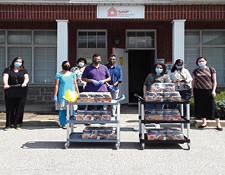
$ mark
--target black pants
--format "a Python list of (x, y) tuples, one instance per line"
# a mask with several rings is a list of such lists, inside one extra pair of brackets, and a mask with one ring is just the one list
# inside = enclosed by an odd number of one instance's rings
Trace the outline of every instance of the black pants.
[(24, 97), (8, 98), (6, 94), (5, 95), (6, 112), (6, 127), (10, 127), (10, 126), (14, 125), (15, 128), (18, 124), (22, 124), (23, 120), (24, 108), (25, 106), (26, 96)]

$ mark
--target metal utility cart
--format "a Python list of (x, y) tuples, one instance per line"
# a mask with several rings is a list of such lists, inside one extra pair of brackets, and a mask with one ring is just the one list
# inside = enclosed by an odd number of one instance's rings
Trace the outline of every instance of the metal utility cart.
[[(65, 147), (66, 149), (69, 148), (70, 144), (70, 142), (99, 142), (116, 143), (115, 145), (116, 149), (119, 149), (120, 145), (120, 101), (124, 100), (125, 98), (125, 96), (123, 95), (114, 100), (112, 98), (111, 102), (93, 103), (73, 103), (69, 102), (64, 98), (66, 100), (67, 108), (67, 112), (66, 116), (67, 122), (67, 142), (65, 143)], [(117, 105), (117, 116), (115, 117), (111, 117), (111, 120), (109, 121), (86, 121), (82, 120), (70, 119), (70, 116), (73, 115), (72, 105)], [(74, 124), (103, 124), (105, 123), (113, 123), (117, 124), (116, 129), (117, 134), (117, 138), (115, 139), (110, 140), (108, 139), (82, 139), (82, 132), (74, 132)]]
[[(136, 94), (134, 96), (138, 98), (138, 104), (139, 122), (139, 137), (142, 149), (144, 149), (146, 143), (177, 143), (182, 144), (187, 143), (188, 151), (190, 148), (190, 141), (189, 137), (190, 125), (190, 110), (189, 100), (185, 100), (174, 102), (165, 102), (167, 101), (159, 102), (149, 102), (144, 99)], [(182, 133), (184, 133), (184, 125), (185, 123), (187, 127), (186, 131), (187, 135), (185, 137), (184, 135), (184, 140), (149, 140), (147, 139), (147, 135), (145, 132), (145, 124), (149, 124), (151, 123), (168, 123), (173, 124), (178, 123), (182, 124), (180, 125)], [(180, 111), (182, 120), (180, 121), (173, 121), (155, 120), (145, 120), (144, 118), (145, 112), (144, 105), (147, 104), (180, 104)], [(187, 104), (186, 107), (187, 115), (186, 113), (187, 118), (184, 118), (183, 105), (183, 104)]]

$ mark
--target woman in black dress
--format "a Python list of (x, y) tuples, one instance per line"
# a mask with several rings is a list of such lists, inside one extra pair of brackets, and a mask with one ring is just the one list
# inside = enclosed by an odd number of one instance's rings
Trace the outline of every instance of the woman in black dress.
[(29, 80), (29, 76), (27, 71), (24, 66), (24, 62), (21, 57), (16, 57), (12, 62), (9, 67), (4, 69), (3, 75), (4, 93), (6, 108), (6, 126), (4, 129), (6, 132), (10, 127), (14, 127), (16, 129), (20, 129), (20, 125), (22, 124), (24, 111), (25, 103), (28, 89), (27, 84)]

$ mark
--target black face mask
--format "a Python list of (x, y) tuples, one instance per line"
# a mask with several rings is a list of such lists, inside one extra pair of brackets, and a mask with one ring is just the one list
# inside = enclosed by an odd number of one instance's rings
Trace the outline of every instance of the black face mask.
[(94, 64), (98, 64), (102, 61), (99, 60), (95, 60), (94, 58), (93, 62)]
[(63, 65), (65, 66), (62, 67), (64, 71), (65, 69), (66, 71), (70, 70), (70, 66)]

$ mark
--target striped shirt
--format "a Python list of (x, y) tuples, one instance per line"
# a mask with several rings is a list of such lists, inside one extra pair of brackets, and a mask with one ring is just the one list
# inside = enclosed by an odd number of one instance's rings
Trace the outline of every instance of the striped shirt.
[[(203, 69), (198, 69), (200, 68), (194, 69), (194, 70), (192, 74), (193, 76), (194, 74), (195, 78), (194, 88), (199, 89), (212, 89), (212, 77), (211, 73), (212, 70), (212, 74), (217, 72), (216, 71), (214, 68), (205, 67), (207, 68)], [(211, 69), (211, 71), (210, 70)]]

